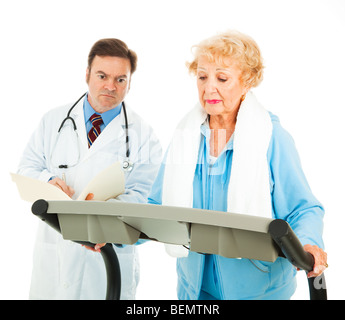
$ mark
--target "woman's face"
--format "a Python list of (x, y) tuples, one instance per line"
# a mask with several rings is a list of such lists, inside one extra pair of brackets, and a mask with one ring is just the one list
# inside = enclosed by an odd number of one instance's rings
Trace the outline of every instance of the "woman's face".
[(211, 116), (231, 114), (237, 113), (239, 107), (242, 99), (248, 91), (249, 89), (244, 86), (241, 80), (241, 70), (228, 58), (224, 59), (224, 65), (219, 65), (215, 62), (210, 62), (206, 56), (200, 56), (198, 60), (197, 75), (197, 84), (199, 95), (199, 99), (201, 104), (205, 109), (207, 113)]

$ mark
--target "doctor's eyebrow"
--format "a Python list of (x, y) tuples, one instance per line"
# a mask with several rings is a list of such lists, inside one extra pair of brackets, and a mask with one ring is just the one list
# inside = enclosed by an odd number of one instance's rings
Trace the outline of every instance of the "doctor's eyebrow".
[[(106, 77), (110, 76), (104, 72), (100, 70), (101, 71), (96, 71), (96, 74), (99, 75), (100, 75), (100, 74), (105, 76)], [(125, 74), (124, 75), (120, 75), (115, 77), (115, 79), (119, 79), (123, 78), (127, 79), (128, 76)]]

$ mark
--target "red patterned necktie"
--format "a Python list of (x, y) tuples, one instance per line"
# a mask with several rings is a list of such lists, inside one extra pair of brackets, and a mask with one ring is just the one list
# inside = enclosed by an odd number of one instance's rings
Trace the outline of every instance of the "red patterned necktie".
[(93, 143), (100, 134), (101, 132), (100, 125), (103, 124), (103, 121), (101, 116), (97, 114), (93, 114), (90, 118), (90, 120), (93, 126), (90, 130), (88, 134), (88, 143), (89, 149)]

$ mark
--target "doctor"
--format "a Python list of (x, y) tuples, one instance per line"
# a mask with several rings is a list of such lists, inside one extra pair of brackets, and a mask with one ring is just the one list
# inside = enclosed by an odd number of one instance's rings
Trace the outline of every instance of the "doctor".
[[(161, 158), (161, 147), (151, 128), (123, 102), (130, 88), (131, 77), (136, 68), (137, 56), (125, 43), (117, 39), (102, 39), (95, 43), (89, 54), (86, 80), (89, 89), (87, 94), (83, 97), (71, 109), (72, 104), (54, 109), (46, 113), (31, 138), (25, 150), (20, 163), (18, 173), (53, 184), (75, 200), (89, 181), (102, 170), (118, 160), (123, 164), (125, 173), (125, 193), (110, 201), (145, 202), (156, 174)], [(100, 255), (70, 241), (63, 240), (61, 235), (40, 221), (34, 253), (33, 269), (31, 282), (30, 299), (104, 299), (106, 290), (106, 277), (103, 259)], [(138, 258), (135, 246), (127, 246), (123, 248), (115, 248), (120, 262), (122, 282), (121, 299), (134, 299), (139, 278)], [(92, 200), (93, 195), (89, 194), (85, 200)], [(99, 120), (89, 120), (95, 114)]]

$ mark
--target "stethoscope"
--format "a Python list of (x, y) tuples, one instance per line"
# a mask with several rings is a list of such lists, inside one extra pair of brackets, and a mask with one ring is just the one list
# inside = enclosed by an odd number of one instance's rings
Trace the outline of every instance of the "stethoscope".
[[(123, 101), (122, 103), (124, 114), (125, 122), (126, 144), (126, 158), (123, 162), (122, 166), (123, 170), (127, 171), (131, 171), (133, 168), (133, 163), (130, 161), (129, 157), (130, 153), (129, 144), (128, 123), (127, 114), (125, 104)], [(79, 102), (87, 93), (84, 93), (71, 107), (68, 112), (66, 117), (63, 120), (58, 130), (58, 135), (59, 137), (60, 133), (66, 122), (66, 121), (70, 120), (72, 123), (75, 134), (78, 136), (77, 131), (77, 127), (74, 119), (70, 115), (72, 111)], [(79, 162), (79, 156), (76, 163), (76, 164), (72, 165), (63, 164), (59, 164), (58, 167), (60, 169), (66, 169), (74, 166)], [(80, 157), (80, 148), (79, 150), (79, 155)]]

